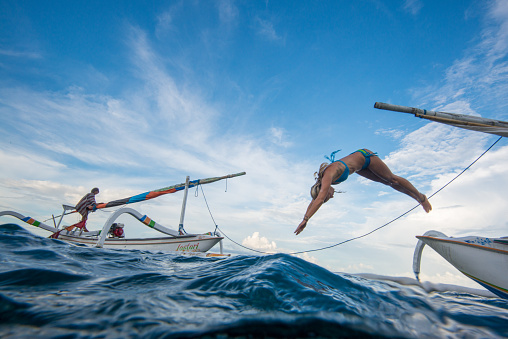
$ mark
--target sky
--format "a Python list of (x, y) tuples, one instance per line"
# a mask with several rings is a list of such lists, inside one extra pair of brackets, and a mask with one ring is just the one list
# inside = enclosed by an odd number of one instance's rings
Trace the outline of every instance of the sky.
[[(508, 182), (508, 144), (504, 138), (464, 174), (429, 200), (434, 208), (428, 215), (420, 207), (366, 237), (324, 250), (314, 251), (367, 233), (395, 219), (416, 205), (416, 201), (383, 185), (354, 175), (335, 189), (345, 190), (320, 208), (299, 236), (293, 235), (308, 206), (315, 172), (328, 154), (340, 148), (339, 158), (361, 148), (373, 149), (395, 174), (405, 177), (429, 197), (480, 156), (498, 137), (415, 119), (412, 115), (374, 109), (376, 101), (508, 121), (508, 2), (501, 0), (471, 1), (404, 0), (312, 1), (133, 1), (129, 2), (0, 0), (0, 210), (14, 210), (42, 221), (60, 213), (62, 204), (73, 205), (93, 187), (100, 187), (98, 202), (106, 202), (194, 179), (212, 177), (245, 171), (247, 175), (205, 186), (202, 191), (190, 190), (185, 219), (185, 230), (194, 233), (213, 231), (216, 223), (227, 238), (224, 242), (225, 253), (259, 255), (256, 251), (286, 253), (308, 251), (297, 256), (335, 272), (358, 273), (413, 277), (412, 262), (416, 236), (433, 229), (454, 237), (472, 235), (492, 237), (508, 236), (506, 213)], [(448, 283), (480, 288), (427, 247), (423, 252), (421, 280), (436, 283)], [(167, 227), (177, 228), (183, 195), (176, 193), (131, 206)], [(126, 236), (153, 236), (153, 231), (124, 215)], [(99, 211), (89, 216), (88, 229), (100, 229), (112, 211)], [(19, 221), (3, 217), (2, 223)]]

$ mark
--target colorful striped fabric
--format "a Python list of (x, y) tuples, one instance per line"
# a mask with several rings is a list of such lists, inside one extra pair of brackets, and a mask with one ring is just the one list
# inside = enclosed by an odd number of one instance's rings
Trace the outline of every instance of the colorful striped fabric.
[[(139, 202), (152, 199), (166, 194), (173, 193), (180, 191), (185, 189), (185, 183), (175, 185), (155, 190), (150, 191), (127, 198), (116, 200), (106, 203), (97, 204), (97, 209), (113, 207)], [(240, 173), (232, 174), (220, 177), (216, 177), (189, 181), (189, 188), (191, 188), (201, 184), (206, 184), (221, 180), (238, 176), (245, 175), (245, 171)]]

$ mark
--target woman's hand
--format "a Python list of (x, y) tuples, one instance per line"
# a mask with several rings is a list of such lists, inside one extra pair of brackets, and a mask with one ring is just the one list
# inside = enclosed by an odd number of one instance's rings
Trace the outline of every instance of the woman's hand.
[(304, 219), (299, 225), (295, 231), (294, 233), (297, 235), (301, 233), (305, 228), (307, 223), (307, 220)]

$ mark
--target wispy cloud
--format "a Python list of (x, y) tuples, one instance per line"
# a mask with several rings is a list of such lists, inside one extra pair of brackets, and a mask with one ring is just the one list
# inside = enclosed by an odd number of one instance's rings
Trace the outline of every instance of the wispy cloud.
[(257, 26), (257, 30), (258, 34), (262, 36), (266, 39), (270, 41), (283, 41), (283, 39), (277, 32), (274, 26), (273, 22), (257, 17), (255, 21), (255, 22)]
[(221, 0), (217, 2), (219, 17), (219, 18), (222, 23), (229, 24), (235, 22), (238, 18), (239, 14), (239, 10), (238, 9), (235, 5), (234, 1), (228, 0)]
[(403, 8), (408, 12), (414, 15), (418, 14), (421, 9), (423, 8), (423, 4), (421, 0), (405, 0), (404, 3)]
[(493, 24), (487, 29), (483, 43), (488, 49), (489, 55), (494, 59), (502, 58), (506, 56), (508, 45), (508, 3), (503, 0), (495, 0), (491, 2), (488, 18), (493, 20)]
[[(15, 151), (22, 155), (23, 162), (5, 147), (2, 158), (12, 164), (13, 171), (19, 165), (28, 170), (8, 174), (14, 180), (2, 182), (6, 191), (15, 190), (22, 178), (45, 177), (49, 185), (59, 183), (60, 194), (40, 188), (37, 182), (29, 181), (24, 184), (24, 189), (40, 196), (57, 196), (69, 204), (64, 191), (89, 191), (88, 187), (101, 186), (101, 200), (107, 189), (119, 191), (124, 187), (137, 194), (135, 187), (156, 188), (155, 182), (171, 184), (184, 179), (187, 174), (195, 178), (247, 171), (247, 176), (235, 180), (234, 186), (244, 193), (236, 195), (233, 201), (221, 197), (221, 201), (241, 210), (225, 207), (228, 223), (245, 224), (245, 217), (251, 214), (250, 223), (266, 220), (259, 228), (261, 232), (294, 215), (301, 209), (285, 199), (298, 195), (306, 186), (304, 178), (310, 169), (302, 170), (306, 164), (292, 165), (280, 152), (270, 150), (274, 143), (285, 148), (289, 146), (283, 128), (274, 128), (267, 131), (273, 143), (266, 143), (266, 134), (259, 140), (244, 133), (223, 134), (216, 126), (221, 113), (199, 96), (199, 87), (176, 81), (167, 69), (163, 59), (152, 47), (151, 42), (143, 30), (133, 27), (127, 44), (132, 51), (132, 67), (129, 71), (134, 72), (139, 80), (130, 85), (128, 92), (114, 97), (91, 94), (80, 88), (73, 88), (66, 91), (40, 92), (25, 88), (1, 88), (2, 133), (23, 140), (33, 140), (30, 136), (37, 135), (32, 142), (23, 141)], [(154, 218), (159, 219), (169, 211), (155, 207)], [(285, 184), (291, 180), (297, 184), (289, 186)], [(17, 202), (2, 199), (3, 204)], [(47, 204), (38, 205), (42, 208), (52, 208)], [(116, 198), (124, 198), (118, 192)], [(45, 170), (47, 174), (35, 172)], [(145, 186), (139, 184), (144, 180)]]
[(42, 58), (42, 54), (38, 53), (39, 52), (21, 51), (20, 51), (0, 49), (0, 55), (9, 56), (7, 57), (23, 58), (34, 59), (38, 59)]
[(508, 4), (501, 0), (491, 1), (485, 22), (485, 26), (481, 34), (481, 40), (475, 45), (464, 52), (464, 57), (455, 61), (447, 70), (443, 82), (433, 88), (415, 89), (415, 98), (419, 101), (433, 109), (448, 105), (456, 101), (466, 102), (475, 106), (482, 116), (489, 112), (491, 118), (496, 118), (495, 114), (502, 114), (508, 116), (505, 111), (508, 104), (506, 97), (508, 89)]
[(401, 139), (406, 133), (407, 132), (402, 130), (396, 129), (380, 129), (376, 131), (375, 134), (380, 135), (384, 135), (394, 139)]
[(282, 128), (272, 127), (269, 130), (270, 138), (274, 144), (279, 145), (277, 146), (287, 147), (292, 146), (290, 142), (286, 141), (286, 134), (287, 134), (286, 130)]
[(157, 36), (161, 36), (161, 33), (165, 33), (174, 29), (176, 28), (173, 25), (173, 14), (171, 10), (168, 10), (164, 12), (157, 16), (157, 21), (156, 32)]

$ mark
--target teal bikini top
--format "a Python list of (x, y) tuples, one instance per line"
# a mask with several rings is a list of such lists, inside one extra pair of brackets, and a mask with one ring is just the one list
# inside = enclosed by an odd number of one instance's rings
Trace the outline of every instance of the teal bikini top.
[[(345, 167), (344, 171), (339, 178), (332, 182), (333, 185), (341, 183), (347, 180), (348, 179), (350, 170), (347, 164), (341, 160), (337, 160), (337, 161), (334, 160), (335, 156), (336, 153), (340, 151), (341, 150), (338, 150), (331, 153), (330, 157), (326, 156), (324, 157), (327, 159), (331, 161), (331, 163), (336, 162), (341, 162)], [(362, 170), (367, 169), (370, 164), (371, 160), (370, 158), (371, 156), (375, 156), (378, 154), (374, 153), (370, 153), (368, 152), (364, 149), (360, 149), (356, 151), (351, 153), (352, 154), (359, 152), (364, 156), (365, 160), (364, 164), (361, 169)]]
[(333, 185), (341, 183), (347, 180), (350, 172), (349, 168), (347, 164), (341, 160), (334, 161), (336, 162), (341, 162), (345, 167), (344, 171), (340, 177), (333, 182), (332, 183)]

